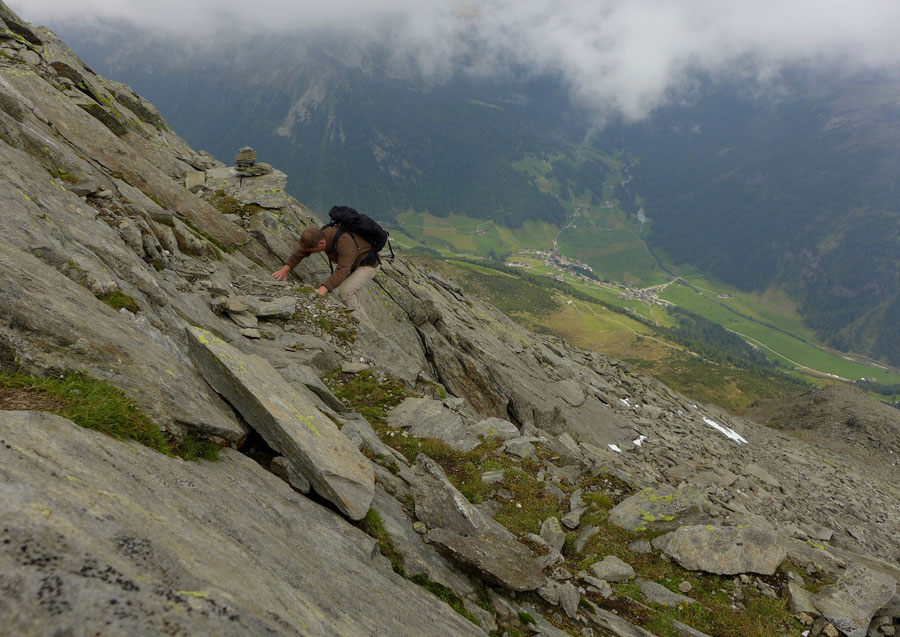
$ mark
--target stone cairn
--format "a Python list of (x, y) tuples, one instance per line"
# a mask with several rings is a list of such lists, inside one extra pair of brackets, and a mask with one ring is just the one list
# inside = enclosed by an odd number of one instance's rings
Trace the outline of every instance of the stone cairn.
[(265, 175), (273, 172), (274, 168), (269, 164), (262, 162), (257, 162), (257, 152), (250, 147), (241, 147), (235, 157), (235, 171), (242, 176), (253, 177)]

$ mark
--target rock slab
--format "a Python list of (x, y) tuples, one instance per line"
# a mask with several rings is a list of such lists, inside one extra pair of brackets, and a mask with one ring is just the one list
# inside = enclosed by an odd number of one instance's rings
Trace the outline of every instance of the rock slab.
[(699, 603), (692, 598), (673, 592), (661, 584), (640, 578), (634, 581), (649, 602), (670, 606), (676, 606), (694, 604)]
[(889, 602), (896, 592), (896, 582), (890, 576), (875, 572), (862, 566), (851, 566), (838, 579), (835, 584), (822, 590), (813, 600), (815, 607), (837, 628), (849, 637), (864, 637), (870, 623), (876, 612), (884, 605)]
[(678, 490), (664, 486), (659, 488), (648, 487), (622, 501), (611, 510), (609, 519), (613, 524), (632, 531), (642, 529), (661, 531), (672, 530), (682, 525), (703, 521), (703, 507), (705, 499), (703, 491), (691, 486)]
[(517, 540), (513, 534), (473, 505), (450, 483), (440, 466), (423, 454), (419, 454), (410, 476), (416, 516), (430, 528), (426, 538), (443, 553), (468, 569), (473, 569), (492, 582), (516, 591), (534, 590), (543, 585), (546, 579), (529, 549)]
[(721, 527), (709, 525), (683, 526), (661, 539), (662, 551), (688, 570), (699, 570), (722, 575), (726, 574), (753, 573), (772, 575), (786, 556), (786, 549), (778, 544), (776, 535), (770, 531), (751, 527)]
[(514, 591), (527, 591), (534, 590), (545, 584), (546, 578), (538, 567), (527, 548), (516, 541), (504, 541), (489, 533), (478, 533), (466, 536), (455, 533), (447, 529), (433, 529), (427, 533), (427, 540), (436, 545), (439, 550), (463, 565), (473, 568), (489, 581)]
[(610, 582), (619, 582), (626, 581), (635, 577), (635, 571), (630, 565), (613, 555), (608, 555), (600, 562), (596, 563), (591, 566), (591, 570), (597, 578)]
[(232, 404), (271, 447), (286, 457), (290, 462), (309, 482), (318, 494), (335, 504), (342, 513), (354, 520), (361, 520), (368, 511), (374, 496), (374, 472), (371, 464), (334, 424), (312, 404), (291, 388), (272, 366), (261, 357), (244, 354), (209, 332), (195, 327), (188, 327), (186, 331), (192, 360), (212, 387)]
[(390, 427), (409, 429), (410, 433), (421, 438), (435, 438), (443, 441), (455, 449), (462, 451), (470, 451), (479, 445), (480, 441), (474, 429), (465, 425), (459, 415), (445, 407), (441, 401), (423, 398), (407, 398), (388, 414), (388, 423)]
[(312, 637), (373, 634), (373, 625), (384, 635), (480, 635), (481, 631), (432, 594), (395, 574), (377, 550), (375, 541), (336, 514), (294, 491), (250, 458), (226, 447), (219, 462), (187, 462), (166, 456), (134, 442), (125, 442), (79, 427), (60, 417), (33, 412), (0, 411), (0, 603), (0, 633), (7, 635), (216, 635), (227, 637), (254, 635), (304, 635)]

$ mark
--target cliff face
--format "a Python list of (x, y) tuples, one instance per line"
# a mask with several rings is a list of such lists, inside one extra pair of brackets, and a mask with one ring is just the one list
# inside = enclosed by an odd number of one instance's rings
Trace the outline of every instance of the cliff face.
[[(83, 631), (146, 633), (477, 634), (479, 628), (400, 573), (448, 599), (487, 629), (592, 631), (596, 634), (647, 634), (604, 608), (616, 608), (634, 622), (660, 612), (644, 579), (640, 594), (610, 587), (605, 555), (627, 558), (644, 578), (675, 559), (685, 573), (771, 573), (785, 555), (824, 577), (850, 573), (806, 610), (811, 619), (820, 614), (849, 635), (866, 628), (880, 606), (890, 628), (900, 547), (900, 502), (890, 453), (855, 465), (824, 439), (815, 445), (686, 399), (652, 379), (633, 375), (627, 364), (526, 331), (461, 288), (402, 256), (386, 263), (363, 299), (375, 329), (356, 323), (336, 300), (309, 298), (328, 270), (323, 259), (309, 258), (298, 267), (299, 282), (278, 283), (269, 276), (293, 249), (304, 226), (321, 222), (284, 191), (287, 175), (261, 163), (232, 168), (189, 148), (166, 124), (156, 109), (125, 86), (97, 76), (51, 33), (22, 21), (0, 5), (0, 368), (44, 375), (78, 371), (113, 384), (174, 437), (201, 436), (226, 447), (221, 462), (188, 463), (81, 429), (59, 417), (29, 412), (0, 412), (0, 565), (0, 618), (17, 633), (44, 633), (74, 625)], [(752, 551), (734, 557), (728, 548), (752, 545), (769, 559), (760, 561)], [(863, 588), (872, 603), (840, 606)], [(779, 582), (758, 580), (751, 598)], [(651, 558), (635, 543), (655, 539)]]

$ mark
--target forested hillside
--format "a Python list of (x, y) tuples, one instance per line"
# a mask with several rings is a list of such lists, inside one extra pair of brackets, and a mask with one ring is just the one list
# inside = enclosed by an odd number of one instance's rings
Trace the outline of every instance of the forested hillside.
[(763, 289), (775, 285), (784, 287), (799, 301), (801, 313), (828, 343), (845, 350), (856, 350), (897, 363), (900, 359), (900, 338), (896, 310), (900, 297), (900, 200), (897, 192), (900, 163), (895, 152), (900, 139), (900, 112), (894, 104), (897, 87), (870, 80), (821, 89), (810, 86), (804, 97), (762, 102), (718, 95), (688, 108), (673, 108), (659, 115), (654, 124), (625, 129), (626, 144), (639, 156), (633, 187), (645, 198), (647, 213), (654, 221), (651, 241), (676, 260), (696, 265), (744, 289)]

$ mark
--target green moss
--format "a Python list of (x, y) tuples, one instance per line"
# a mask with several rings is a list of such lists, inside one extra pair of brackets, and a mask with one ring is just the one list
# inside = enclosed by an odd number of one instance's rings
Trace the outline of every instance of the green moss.
[(231, 214), (240, 215), (243, 210), (244, 206), (241, 202), (225, 193), (224, 190), (217, 190), (206, 198), (211, 205), (223, 214)]
[(54, 178), (72, 184), (77, 183), (81, 180), (79, 177), (73, 174), (69, 173), (63, 168), (59, 168), (57, 169), (48, 169), (48, 173)]
[(386, 376), (378, 376), (369, 369), (357, 374), (347, 374), (337, 371), (325, 376), (324, 381), (336, 396), (351, 408), (361, 414), (374, 427), (383, 431), (387, 425), (387, 415), (388, 411), (413, 394), (406, 389), (402, 383)]
[(212, 443), (190, 436), (179, 442), (164, 432), (130, 400), (118, 388), (80, 373), (69, 373), (61, 376), (43, 377), (15, 372), (0, 372), (0, 409), (21, 408), (51, 412), (71, 420), (79, 426), (104, 433), (118, 439), (134, 440), (159, 452), (172, 456), (177, 455), (188, 460), (205, 459), (212, 460), (218, 457), (218, 447)]
[(554, 496), (545, 492), (543, 483), (536, 480), (534, 476), (538, 471), (524, 464), (522, 468), (511, 468), (505, 471), (504, 479), (498, 484), (512, 494), (512, 498), (506, 502), (495, 515), (495, 519), (511, 531), (519, 535), (538, 532), (542, 521), (551, 516), (560, 516), (560, 504)]
[(393, 570), (400, 575), (405, 577), (405, 570), (403, 566), (403, 555), (395, 546), (391, 537), (384, 527), (380, 514), (374, 508), (369, 510), (365, 517), (358, 524), (359, 528), (376, 540), (379, 550), (391, 563)]
[(121, 181), (126, 181), (125, 177), (121, 172), (117, 171), (110, 171), (110, 176)]
[(518, 612), (518, 616), (521, 622), (526, 625), (536, 625), (537, 623), (534, 617), (528, 613), (522, 612)]
[(140, 308), (134, 298), (131, 297), (118, 290), (97, 296), (99, 300), (116, 310), (126, 309), (133, 313), (139, 312)]
[[(221, 258), (221, 252), (230, 253), (234, 252), (234, 248), (230, 248), (226, 246), (221, 242), (208, 233), (199, 229), (188, 219), (184, 218), (183, 221), (195, 235), (206, 240), (211, 243), (216, 254), (217, 258)], [(154, 199), (154, 202), (160, 205), (159, 202)]]
[(453, 610), (475, 624), (480, 626), (480, 621), (469, 611), (465, 608), (463, 600), (451, 589), (438, 583), (433, 581), (424, 574), (420, 574), (411, 577), (410, 580), (429, 591), (453, 608)]
[(194, 461), (202, 459), (209, 461), (219, 461), (220, 447), (212, 441), (203, 439), (191, 434), (189, 434), (182, 439), (172, 443), (174, 447), (173, 451), (177, 455), (188, 461)]
[(316, 324), (323, 330), (330, 333), (335, 331), (336, 327), (333, 321), (327, 316), (322, 315), (316, 318)]

